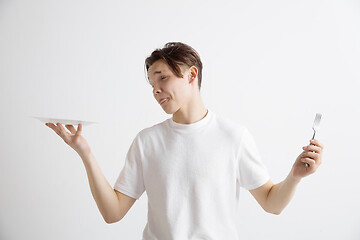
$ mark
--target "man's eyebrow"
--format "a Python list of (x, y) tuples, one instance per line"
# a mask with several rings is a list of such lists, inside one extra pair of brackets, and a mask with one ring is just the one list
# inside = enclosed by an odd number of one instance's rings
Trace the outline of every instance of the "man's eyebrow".
[[(156, 71), (152, 74), (154, 75), (158, 73), (161, 73), (161, 71)], [(149, 77), (148, 78), (150, 81)]]

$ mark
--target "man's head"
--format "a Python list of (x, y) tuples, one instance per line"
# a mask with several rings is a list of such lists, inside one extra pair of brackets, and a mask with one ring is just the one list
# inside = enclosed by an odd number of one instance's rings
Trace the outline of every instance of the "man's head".
[(161, 99), (165, 98), (168, 100), (161, 104), (165, 112), (172, 114), (176, 112), (181, 108), (186, 108), (199, 98), (201, 85), (202, 67), (202, 63), (198, 54), (194, 49), (187, 45), (179, 42), (172, 42), (165, 44), (164, 48), (155, 50), (145, 61), (148, 78), (147, 79), (153, 88), (153, 94), (156, 100), (160, 103)]

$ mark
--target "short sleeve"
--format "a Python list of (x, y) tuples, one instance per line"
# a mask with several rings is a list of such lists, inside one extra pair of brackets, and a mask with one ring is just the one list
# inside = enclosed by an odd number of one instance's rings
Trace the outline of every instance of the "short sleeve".
[(254, 139), (252, 135), (248, 129), (245, 126), (242, 134), (239, 152), (238, 157), (238, 170), (239, 180), (240, 186), (248, 190), (256, 189), (266, 183), (270, 178), (269, 174), (266, 167), (263, 163)]
[(142, 157), (141, 151), (142, 151), (140, 138), (138, 134), (133, 141), (128, 151), (126, 156), (125, 163), (114, 185), (114, 189), (124, 194), (136, 199), (139, 199), (145, 190), (143, 179), (143, 173), (141, 161), (141, 155)]

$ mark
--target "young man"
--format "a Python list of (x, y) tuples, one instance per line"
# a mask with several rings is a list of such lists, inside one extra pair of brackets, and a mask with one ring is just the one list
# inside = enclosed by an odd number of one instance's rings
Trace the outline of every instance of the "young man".
[[(125, 164), (112, 189), (99, 168), (89, 146), (81, 135), (82, 127), (80, 123), (77, 132), (71, 124), (66, 126), (72, 134), (67, 133), (61, 124), (49, 124), (81, 157), (85, 165), (92, 193), (102, 215), (107, 223), (113, 223), (121, 220), (138, 198), (146, 191), (148, 198), (148, 221), (143, 232), (143, 240), (158, 239), (238, 239), (237, 219), (240, 187), (247, 189), (266, 212), (279, 215), (292, 198), (297, 185), (302, 178), (315, 172), (321, 162), (323, 146), (318, 140), (312, 141), (297, 158), (289, 174), (283, 182), (273, 184), (265, 167), (262, 162), (254, 140), (248, 128), (216, 114), (205, 107), (200, 94), (202, 71), (202, 63), (196, 51), (186, 44), (170, 42), (164, 48), (155, 50), (145, 61), (149, 82), (153, 88), (153, 95), (164, 111), (173, 116), (164, 121), (140, 131), (133, 140), (125, 159)], [(305, 162), (311, 166), (306, 167)]]

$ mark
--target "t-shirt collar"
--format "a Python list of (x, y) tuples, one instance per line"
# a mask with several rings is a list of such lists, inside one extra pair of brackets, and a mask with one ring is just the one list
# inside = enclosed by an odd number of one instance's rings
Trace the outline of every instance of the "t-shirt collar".
[(173, 130), (181, 131), (185, 132), (192, 131), (200, 129), (204, 127), (208, 124), (212, 117), (213, 113), (208, 109), (207, 109), (208, 111), (205, 117), (194, 123), (188, 124), (183, 124), (175, 122), (172, 118), (172, 117), (168, 119), (168, 123), (170, 128), (175, 129)]

